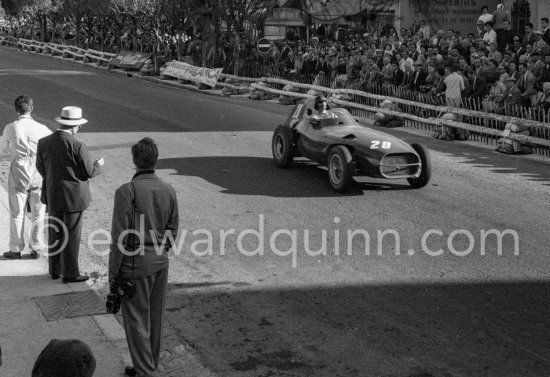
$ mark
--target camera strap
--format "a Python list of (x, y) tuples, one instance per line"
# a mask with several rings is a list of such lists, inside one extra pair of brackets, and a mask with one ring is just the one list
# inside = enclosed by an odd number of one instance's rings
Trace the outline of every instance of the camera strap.
[[(137, 231), (136, 226), (136, 189), (134, 184), (132, 180), (130, 182), (132, 189), (132, 225), (131, 223), (132, 229), (133, 229)], [(134, 279), (135, 267), (135, 263), (136, 241), (136, 236), (133, 232), (131, 236), (132, 238), (131, 246), (133, 250), (132, 259), (132, 279)], [(130, 239), (129, 242), (130, 244)]]

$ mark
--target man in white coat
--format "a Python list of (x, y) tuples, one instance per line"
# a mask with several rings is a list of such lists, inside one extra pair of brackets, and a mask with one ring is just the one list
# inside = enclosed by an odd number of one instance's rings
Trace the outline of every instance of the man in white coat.
[(0, 142), (0, 148), (3, 153), (8, 153), (12, 156), (8, 180), (8, 186), (10, 217), (10, 229), (9, 250), (2, 255), (8, 259), (21, 259), (21, 253), (25, 248), (24, 230), (25, 210), (28, 209), (32, 216), (32, 225), (29, 243), (30, 257), (36, 259), (43, 246), (41, 242), (42, 238), (40, 232), (42, 232), (45, 214), (45, 205), (41, 203), (40, 199), (42, 184), (42, 177), (36, 170), (36, 155), (38, 140), (52, 133), (47, 127), (35, 121), (31, 116), (33, 109), (33, 100), (27, 96), (20, 96), (15, 99), (15, 109), (19, 118), (5, 127)]

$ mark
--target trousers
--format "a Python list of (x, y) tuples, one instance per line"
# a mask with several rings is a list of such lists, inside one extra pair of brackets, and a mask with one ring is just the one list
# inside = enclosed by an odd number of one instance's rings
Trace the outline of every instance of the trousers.
[(80, 275), (78, 263), (78, 259), (81, 237), (83, 212), (71, 212), (54, 211), (50, 210), (48, 220), (48, 239), (49, 247), (48, 254), (49, 271), (51, 276), (62, 274), (64, 278), (74, 278)]
[(25, 210), (28, 202), (30, 208), (31, 218), (31, 230), (29, 242), (30, 249), (37, 251), (42, 249), (43, 245), (43, 229), (45, 214), (45, 205), (41, 203), (40, 199), (41, 191), (40, 189), (21, 192), (17, 191), (10, 183), (8, 188), (10, 217), (10, 229), (9, 250), (13, 252), (22, 252), (25, 248), (24, 229), (25, 231)]
[(168, 265), (159, 271), (147, 277), (131, 279), (135, 284), (136, 292), (134, 298), (123, 300), (121, 305), (122, 309), (124, 327), (132, 362), (138, 376), (148, 377), (153, 376), (158, 367), (163, 331), (163, 325), (165, 306), (165, 300), (168, 276)]

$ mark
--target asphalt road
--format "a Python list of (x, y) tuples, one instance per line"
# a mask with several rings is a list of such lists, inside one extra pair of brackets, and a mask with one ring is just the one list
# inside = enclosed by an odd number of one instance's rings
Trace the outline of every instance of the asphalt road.
[[(406, 130), (389, 131), (410, 141), (423, 142), (431, 149), (434, 173), (431, 184), (420, 190), (411, 190), (405, 181), (387, 181), (359, 178), (346, 196), (332, 192), (323, 169), (300, 160), (287, 170), (277, 169), (271, 161), (270, 140), (273, 129), (286, 118), (291, 108), (273, 103), (209, 96), (107, 73), (60, 60), (0, 47), (0, 124), (14, 120), (13, 99), (24, 92), (35, 98), (35, 118), (54, 129), (53, 119), (65, 105), (81, 106), (89, 122), (78, 135), (89, 147), (93, 157), (105, 157), (104, 173), (92, 181), (93, 203), (85, 213), (84, 242), (97, 229), (109, 230), (114, 190), (134, 175), (129, 147), (145, 135), (154, 138), (160, 147), (157, 174), (174, 186), (178, 194), (182, 234), (171, 263), (167, 317), (180, 336), (193, 346), (206, 366), (224, 376), (547, 376), (550, 369), (550, 284), (549, 232), (550, 164), (542, 159), (501, 155), (485, 147), (465, 143), (437, 141)], [(84, 272), (91, 273), (98, 288), (105, 284), (106, 258), (90, 252), (90, 245), (83, 245), (81, 264)], [(515, 250), (514, 235), (505, 235), (500, 256), (495, 235), (487, 237), (483, 248), (481, 231), (514, 231), (520, 247)], [(5, 183), (7, 162), (3, 160), (0, 175)], [(93, 243), (98, 252), (106, 247)]]

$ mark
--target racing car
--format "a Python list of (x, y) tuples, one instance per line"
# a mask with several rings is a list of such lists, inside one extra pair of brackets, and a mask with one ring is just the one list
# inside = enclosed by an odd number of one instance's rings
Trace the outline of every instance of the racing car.
[(412, 188), (418, 189), (427, 185), (431, 177), (431, 163), (428, 149), (420, 143), (409, 144), (398, 138), (378, 130), (362, 125), (344, 108), (325, 109), (321, 114), (318, 110), (318, 102), (327, 100), (323, 98), (304, 99), (296, 104), (285, 123), (276, 127), (272, 139), (272, 152), (275, 164), (281, 168), (288, 168), (295, 157), (305, 157), (328, 168), (328, 179), (333, 189), (338, 192), (345, 192), (350, 186), (354, 175), (361, 175), (378, 178), (395, 179), (406, 179)]

